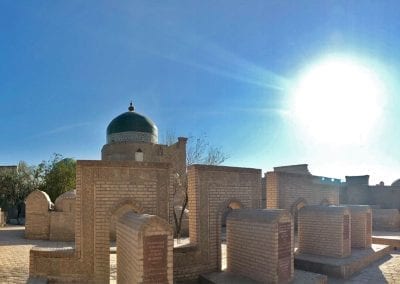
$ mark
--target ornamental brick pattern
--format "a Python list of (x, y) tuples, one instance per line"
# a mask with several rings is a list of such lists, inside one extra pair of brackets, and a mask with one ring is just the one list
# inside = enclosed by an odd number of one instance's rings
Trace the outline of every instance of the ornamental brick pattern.
[(155, 134), (144, 132), (138, 132), (128, 131), (126, 132), (113, 133), (108, 135), (107, 136), (107, 142), (108, 144), (120, 142), (138, 141), (148, 143), (158, 143), (158, 136), (156, 132)]
[(287, 210), (273, 209), (261, 210), (253, 209), (241, 209), (234, 210), (228, 215), (227, 222), (227, 271), (248, 277), (262, 283), (289, 283), (293, 278), (294, 269), (293, 262), (293, 228), (291, 214)]
[(299, 228), (298, 236), (299, 238), (299, 245), (298, 252), (303, 253), (327, 256), (336, 257), (340, 258), (349, 256), (351, 253), (351, 220), (350, 211), (347, 207), (341, 206), (306, 206), (300, 209), (298, 222)]
[(345, 205), (350, 209), (351, 217), (351, 246), (354, 248), (370, 248), (372, 243), (372, 211), (370, 206), (364, 205)]

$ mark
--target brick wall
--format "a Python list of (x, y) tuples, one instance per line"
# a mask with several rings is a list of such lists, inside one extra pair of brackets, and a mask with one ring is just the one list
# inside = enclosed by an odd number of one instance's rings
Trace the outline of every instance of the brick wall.
[(102, 160), (109, 161), (135, 161), (135, 155), (136, 151), (140, 149), (143, 153), (143, 162), (161, 162), (162, 157), (167, 146), (166, 145), (156, 144), (141, 142), (122, 142), (109, 144), (104, 145), (102, 149)]
[(391, 208), (400, 210), (400, 186), (370, 186), (367, 188), (368, 194), (370, 197), (370, 203), (367, 204), (379, 205), (382, 208), (390, 209)]
[(394, 186), (386, 186), (382, 185), (370, 186), (368, 184), (368, 176), (361, 176), (360, 178), (364, 177), (365, 178), (355, 182), (351, 179), (356, 177), (346, 177), (346, 182), (343, 186), (340, 198), (341, 203), (352, 204), (364, 204), (377, 206), (383, 209), (400, 209), (400, 186), (392, 185)]
[(293, 263), (293, 229), (291, 216), (288, 211), (276, 209), (259, 210), (255, 209), (241, 209), (234, 210), (228, 215), (227, 224), (227, 271), (241, 275), (263, 283), (286, 283), (292, 281), (294, 268)]
[(266, 193), (266, 208), (272, 209), (277, 208), (279, 208), (279, 197), (278, 186), (279, 188), (278, 181), (278, 174), (274, 172), (268, 172), (265, 174), (266, 184), (266, 189), (265, 187)]
[(25, 238), (59, 241), (75, 241), (75, 191), (70, 191), (59, 196), (56, 200), (55, 205), (52, 204), (46, 192), (34, 191), (26, 198), (26, 211)]
[(76, 259), (76, 250), (73, 248), (65, 248), (61, 249), (57, 248), (48, 248), (34, 247), (30, 250), (29, 269), (29, 277), (43, 277), (48, 279), (50, 283), (90, 283), (90, 273), (84, 268), (84, 264)]
[(55, 211), (50, 213), (50, 226), (49, 239), (53, 241), (75, 241), (75, 214), (68, 212), (57, 212)]
[(350, 209), (351, 219), (351, 246), (354, 248), (370, 248), (372, 243), (372, 211), (370, 207), (365, 205), (346, 205)]
[(102, 160), (109, 161), (135, 161), (135, 152), (139, 149), (143, 152), (143, 162), (151, 162), (171, 163), (172, 171), (182, 174), (186, 172), (186, 148), (187, 138), (179, 137), (177, 142), (171, 145), (167, 145), (139, 142), (129, 142), (113, 143), (104, 145), (102, 149)]
[(117, 279), (118, 283), (168, 283), (173, 284), (173, 240), (172, 229), (166, 221), (154, 215), (146, 215), (136, 214), (131, 212), (126, 214), (119, 219), (117, 226)]
[(72, 268), (63, 268), (63, 258), (51, 260), (55, 262), (51, 270), (35, 264), (44, 261), (40, 256), (34, 257), (33, 270), (29, 273), (50, 275), (50, 277), (67, 277), (72, 273), (86, 277), (97, 283), (109, 283), (109, 240), (111, 218), (120, 208), (128, 206), (138, 212), (156, 215), (170, 223), (169, 219), (172, 201), (170, 200), (171, 182), (173, 175), (170, 171), (170, 164), (121, 161), (78, 161), (76, 174), (75, 241), (76, 249), (74, 253), (77, 266), (71, 265)]
[(174, 274), (175, 280), (181, 280), (197, 278), (198, 274), (214, 271), (220, 270), (221, 254), (220, 246), (221, 238), (221, 223), (225, 211), (229, 210), (229, 206), (233, 204), (246, 208), (260, 208), (261, 192), (261, 171), (257, 169), (241, 168), (216, 166), (194, 165), (188, 168), (189, 223), (189, 232), (191, 245), (189, 247), (176, 249), (174, 251)]
[(372, 210), (373, 222), (373, 230), (390, 231), (399, 231), (400, 229), (400, 213), (398, 209), (374, 209)]
[(373, 204), (373, 203), (369, 194), (368, 189), (368, 185), (358, 184), (353, 184), (351, 185), (344, 185), (341, 191), (340, 202), (343, 204), (365, 204), (369, 205)]
[(336, 257), (348, 257), (351, 253), (351, 220), (349, 208), (342, 206), (305, 206), (299, 210), (299, 217), (298, 222), (299, 230), (298, 234), (299, 238), (299, 247), (298, 252), (312, 254)]
[(284, 172), (269, 172), (266, 174), (267, 182), (267, 208), (275, 208), (286, 209), (292, 211), (295, 206), (300, 200), (304, 200), (307, 205), (319, 205), (323, 202), (334, 205), (339, 205), (339, 198), (340, 184), (326, 182), (320, 177), (307, 174), (303, 174)]
[(75, 213), (76, 193), (75, 189), (61, 194), (55, 201), (54, 211), (50, 212), (50, 234), (49, 239), (56, 241), (75, 241)]

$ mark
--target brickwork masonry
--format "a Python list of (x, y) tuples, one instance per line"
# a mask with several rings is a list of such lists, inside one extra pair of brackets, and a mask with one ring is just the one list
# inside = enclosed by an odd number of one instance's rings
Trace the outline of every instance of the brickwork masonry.
[(228, 215), (227, 222), (227, 271), (241, 275), (263, 283), (287, 283), (291, 281), (293, 277), (294, 268), (293, 263), (293, 228), (291, 215), (288, 211), (276, 209), (259, 210), (255, 209), (238, 209), (233, 211)]
[(350, 211), (347, 207), (341, 206), (306, 206), (300, 209), (298, 223), (299, 221), (299, 247), (298, 252), (319, 255), (342, 258), (351, 255), (351, 220)]
[(129, 212), (122, 216), (117, 223), (117, 282), (130, 284), (141, 283), (146, 283), (150, 284), (155, 283), (173, 283), (173, 238), (172, 229), (166, 221), (154, 215), (140, 214)]

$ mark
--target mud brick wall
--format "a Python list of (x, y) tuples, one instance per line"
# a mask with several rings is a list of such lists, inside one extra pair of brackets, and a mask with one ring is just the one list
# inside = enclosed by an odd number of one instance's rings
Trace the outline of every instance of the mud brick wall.
[(345, 205), (350, 209), (351, 219), (351, 246), (354, 248), (370, 248), (372, 243), (372, 211), (370, 207), (365, 205)]
[(298, 252), (311, 254), (328, 256), (341, 258), (349, 256), (351, 253), (351, 218), (349, 209), (344, 206), (305, 206), (299, 210), (299, 217), (298, 221), (299, 229), (298, 233), (299, 239), (299, 247)]
[(286, 283), (292, 281), (294, 268), (293, 263), (293, 227), (290, 213), (286, 210), (272, 209), (263, 210), (259, 209), (240, 209), (232, 211), (228, 216), (227, 221), (227, 271), (241, 275), (263, 283)]
[(157, 216), (149, 215), (142, 215), (130, 212), (122, 216), (117, 223), (117, 282), (130, 284), (139, 283), (173, 283), (173, 239), (172, 230), (168, 223)]

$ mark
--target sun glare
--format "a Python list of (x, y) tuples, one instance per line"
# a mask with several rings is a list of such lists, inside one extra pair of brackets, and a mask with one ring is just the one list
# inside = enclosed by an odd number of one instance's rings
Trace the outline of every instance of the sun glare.
[(382, 112), (382, 103), (384, 99), (384, 87), (375, 71), (366, 65), (354, 60), (343, 58), (328, 58), (314, 65), (301, 75), (292, 95), (292, 113), (300, 131), (306, 131), (316, 142), (326, 142), (338, 144), (345, 144), (359, 142), (367, 138)]

